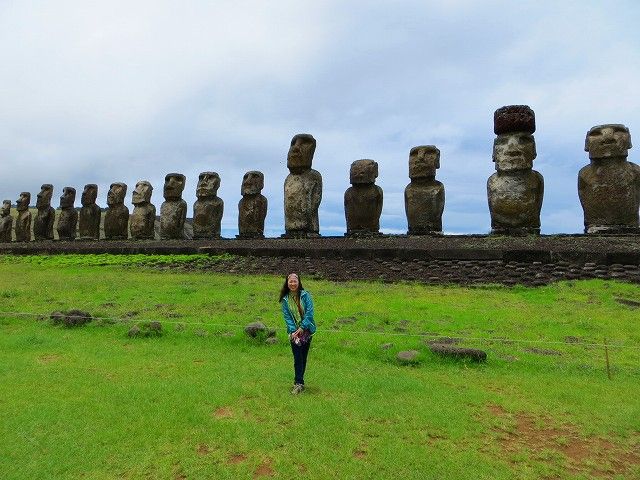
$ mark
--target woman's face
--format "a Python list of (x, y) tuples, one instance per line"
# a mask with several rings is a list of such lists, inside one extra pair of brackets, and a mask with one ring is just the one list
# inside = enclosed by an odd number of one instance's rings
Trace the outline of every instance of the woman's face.
[(287, 281), (288, 285), (290, 291), (296, 292), (298, 290), (299, 284), (299, 280), (297, 275), (295, 274), (290, 274)]

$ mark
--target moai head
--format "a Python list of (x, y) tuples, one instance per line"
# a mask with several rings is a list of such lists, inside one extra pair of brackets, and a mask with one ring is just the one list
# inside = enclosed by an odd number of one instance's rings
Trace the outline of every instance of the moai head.
[(31, 199), (31, 194), (28, 192), (21, 192), (17, 201), (16, 202), (16, 207), (18, 211), (24, 211), (28, 210)]
[(378, 165), (375, 161), (367, 159), (363, 159), (352, 162), (350, 169), (350, 182), (352, 185), (361, 184), (373, 184), (378, 175)]
[(179, 173), (170, 173), (166, 175), (165, 179), (163, 195), (166, 200), (178, 200), (182, 198), (182, 193), (184, 189), (186, 181), (186, 177)]
[(203, 172), (200, 173), (196, 191), (196, 195), (198, 199), (212, 198), (216, 196), (221, 180), (217, 172)]
[(260, 193), (264, 186), (264, 176), (262, 172), (258, 171), (248, 171), (243, 177), (241, 192), (242, 196), (249, 195), (256, 195)]
[(127, 190), (127, 184), (120, 182), (115, 182), (110, 185), (110, 189), (107, 195), (107, 205), (111, 207), (122, 204), (123, 205)]
[(132, 203), (135, 205), (149, 203), (151, 199), (153, 188), (151, 184), (145, 180), (138, 181), (132, 194)]
[(53, 185), (49, 184), (43, 184), (41, 187), (41, 191), (37, 195), (36, 208), (42, 208), (49, 207), (51, 202), (53, 191)]
[(9, 215), (10, 215), (11, 201), (9, 200), (4, 200), (2, 204), (2, 208), (0, 212), (0, 216), (5, 217)]
[(89, 206), (95, 204), (97, 198), (98, 188), (97, 184), (87, 184), (84, 188), (81, 198), (81, 202), (83, 206)]
[(409, 163), (409, 175), (410, 179), (430, 178), (434, 178), (436, 174), (436, 170), (440, 167), (440, 153), (439, 149), (432, 145), (431, 145), (413, 147), (410, 152)]
[(536, 155), (535, 141), (533, 135), (535, 131), (535, 114), (527, 105), (512, 105), (497, 109), (494, 114), (494, 131), (497, 136), (494, 141), (493, 152), (493, 160), (498, 171), (514, 171), (531, 169)]
[(60, 208), (73, 208), (74, 206), (76, 195), (76, 189), (72, 187), (64, 187), (63, 192), (60, 198)]
[(628, 149), (632, 148), (630, 133), (628, 128), (621, 124), (606, 124), (592, 127), (587, 133), (585, 141), (585, 149), (589, 154), (589, 159), (627, 158), (628, 154)]
[(287, 167), (293, 174), (311, 169), (313, 157), (316, 147), (316, 141), (312, 135), (308, 134), (297, 134), (292, 138), (290, 148), (287, 157)]

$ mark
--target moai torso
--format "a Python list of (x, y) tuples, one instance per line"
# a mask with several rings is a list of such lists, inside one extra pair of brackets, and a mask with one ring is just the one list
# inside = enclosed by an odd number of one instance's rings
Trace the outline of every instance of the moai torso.
[(17, 208), (18, 214), (15, 223), (15, 236), (17, 242), (27, 242), (31, 241), (31, 228), (32, 216), (29, 210), (29, 205), (31, 196), (29, 192), (22, 192), (17, 202)]
[(445, 194), (444, 185), (435, 179), (436, 170), (440, 165), (440, 151), (434, 146), (429, 145), (411, 148), (409, 163), (409, 174), (411, 181), (405, 189), (404, 195), (409, 235), (442, 234), (442, 217), (445, 201)]
[(107, 201), (108, 207), (105, 213), (104, 224), (104, 229), (105, 239), (112, 240), (126, 240), (128, 236), (129, 209), (124, 204), (124, 199), (126, 195), (127, 185), (120, 182), (111, 184), (107, 197)]
[(75, 189), (71, 187), (65, 187), (63, 190), (63, 194), (60, 199), (60, 206), (61, 210), (58, 219), (57, 228), (58, 238), (61, 240), (71, 240), (75, 239), (78, 219), (78, 212), (75, 210), (74, 205), (76, 193)]
[(53, 230), (55, 218), (55, 209), (50, 204), (53, 191), (53, 186), (50, 184), (46, 184), (41, 186), (41, 191), (37, 196), (36, 206), (37, 210), (33, 225), (33, 229), (35, 240), (53, 240), (54, 237)]
[(243, 196), (238, 205), (239, 214), (238, 219), (239, 238), (264, 238), (264, 227), (267, 210), (267, 199), (260, 193), (264, 185), (264, 177), (262, 172), (255, 171), (251, 171), (244, 174), (241, 192)]
[(98, 188), (96, 184), (87, 184), (84, 188), (81, 199), (82, 206), (79, 215), (79, 238), (90, 240), (98, 240), (100, 236), (101, 209), (96, 203)]
[(150, 203), (153, 188), (148, 181), (141, 181), (136, 184), (132, 197), (132, 201), (134, 208), (129, 221), (129, 226), (131, 237), (138, 240), (143, 239), (155, 239), (155, 228), (156, 209), (154, 205)]
[(184, 225), (186, 218), (187, 208), (187, 204), (181, 197), (185, 185), (186, 179), (184, 175), (176, 173), (170, 173), (165, 177), (164, 194), (165, 201), (161, 204), (160, 239), (184, 239)]
[(221, 234), (221, 223), (224, 207), (224, 201), (216, 195), (220, 184), (220, 176), (215, 172), (203, 172), (199, 175), (199, 179), (196, 191), (197, 199), (193, 207), (194, 212), (193, 223), (193, 239), (209, 239), (220, 238)]
[(10, 214), (11, 201), (5, 200), (2, 205), (2, 209), (0, 213), (0, 242), (6, 243), (12, 241), (12, 235), (13, 219)]
[(344, 194), (344, 205), (347, 229), (346, 236), (379, 234), (379, 222), (383, 204), (383, 193), (381, 188), (374, 183), (378, 173), (378, 166), (375, 161), (363, 159), (353, 162), (350, 169), (350, 181), (352, 185)]

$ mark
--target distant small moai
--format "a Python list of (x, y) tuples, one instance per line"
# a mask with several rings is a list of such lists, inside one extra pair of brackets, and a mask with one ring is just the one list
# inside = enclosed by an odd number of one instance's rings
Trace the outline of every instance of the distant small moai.
[(107, 195), (107, 203), (108, 207), (105, 214), (104, 223), (104, 229), (105, 239), (112, 240), (126, 240), (128, 237), (128, 230), (129, 210), (124, 203), (127, 190), (127, 184), (120, 182), (115, 182), (110, 185), (110, 189)]
[(363, 159), (352, 162), (350, 169), (350, 182), (352, 186), (347, 189), (344, 195), (344, 203), (347, 231), (346, 236), (369, 236), (379, 234), (379, 225), (383, 202), (383, 190), (374, 183), (378, 175), (378, 163), (369, 159)]
[(316, 145), (316, 141), (311, 134), (297, 134), (292, 138), (287, 157), (287, 166), (290, 172), (284, 183), (284, 199), (285, 233), (282, 237), (294, 238), (319, 237), (319, 224), (318, 211), (322, 196), (322, 177), (319, 172), (311, 168)]
[(129, 228), (131, 237), (136, 240), (151, 239), (155, 238), (155, 228), (156, 209), (154, 205), (150, 203), (153, 190), (152, 184), (145, 180), (138, 181), (132, 194), (132, 201), (134, 208), (129, 220)]
[(408, 235), (442, 234), (442, 218), (445, 202), (445, 192), (444, 185), (439, 181), (435, 180), (436, 170), (440, 168), (440, 150), (432, 145), (412, 147), (409, 157), (409, 175), (411, 182), (406, 186), (404, 194), (405, 208), (408, 224)]
[(512, 105), (497, 109), (494, 114), (494, 131), (497, 136), (493, 146), (493, 159), (497, 171), (488, 179), (487, 186), (488, 200), (491, 217), (492, 234), (521, 235), (540, 233), (540, 215), (544, 191), (544, 180), (540, 173), (532, 169), (536, 153), (535, 140), (533, 136), (535, 129), (535, 114), (527, 105)]
[(31, 194), (28, 192), (22, 192), (16, 202), (16, 208), (18, 212), (15, 224), (15, 236), (17, 242), (27, 242), (31, 241), (32, 237), (31, 231), (32, 215), (29, 209), (29, 205), (31, 200)]
[(98, 188), (97, 184), (87, 184), (84, 187), (81, 197), (82, 206), (79, 215), (79, 239), (86, 240), (98, 240), (100, 236), (101, 209), (96, 203)]
[(578, 176), (578, 192), (584, 215), (585, 233), (640, 233), (639, 223), (640, 197), (640, 165), (627, 161), (628, 151), (632, 147), (629, 129), (621, 124), (606, 124), (592, 127), (586, 134), (585, 149), (589, 154), (590, 164), (581, 169)]
[(64, 187), (62, 196), (60, 198), (60, 207), (61, 211), (58, 217), (56, 230), (57, 230), (59, 240), (71, 240), (75, 239), (78, 220), (78, 213), (74, 207), (76, 195), (76, 189), (72, 187)]
[(10, 213), (11, 205), (11, 200), (4, 200), (0, 212), (0, 242), (5, 243), (12, 241), (12, 236), (13, 218)]
[(184, 239), (184, 227), (187, 211), (187, 204), (182, 198), (182, 194), (185, 187), (186, 178), (183, 174), (177, 173), (168, 173), (165, 178), (163, 194), (165, 199), (161, 206), (160, 235), (161, 239)]
[(200, 172), (196, 193), (197, 199), (193, 206), (194, 213), (193, 222), (193, 239), (211, 239), (220, 238), (221, 234), (221, 223), (224, 207), (224, 202), (217, 194), (221, 181), (220, 176), (215, 172)]
[(242, 198), (239, 202), (238, 207), (238, 225), (239, 233), (238, 238), (264, 238), (264, 227), (268, 202), (266, 197), (261, 194), (264, 184), (264, 176), (262, 172), (258, 171), (250, 171), (244, 174), (241, 190)]
[(54, 237), (53, 230), (55, 218), (55, 209), (51, 206), (51, 202), (53, 193), (53, 185), (49, 184), (42, 184), (40, 193), (37, 196), (36, 206), (37, 210), (33, 225), (33, 231), (35, 240), (53, 240)]

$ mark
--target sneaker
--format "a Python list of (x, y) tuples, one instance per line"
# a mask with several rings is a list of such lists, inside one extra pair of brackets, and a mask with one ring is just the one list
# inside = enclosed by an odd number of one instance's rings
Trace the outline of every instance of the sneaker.
[(302, 392), (304, 389), (304, 385), (300, 384), (295, 384), (292, 389), (291, 394), (297, 395), (298, 394), (302, 393)]

